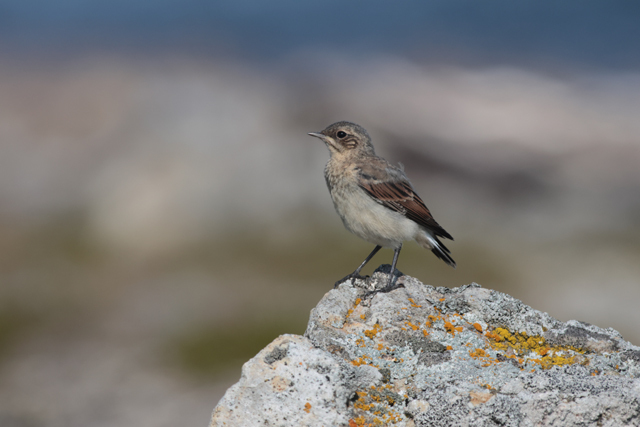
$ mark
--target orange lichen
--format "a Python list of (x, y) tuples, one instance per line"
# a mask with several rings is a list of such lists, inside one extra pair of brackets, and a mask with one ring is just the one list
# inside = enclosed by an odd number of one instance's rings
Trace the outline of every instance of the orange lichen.
[(357, 298), (354, 303), (354, 306), (350, 309), (348, 311), (346, 316), (347, 320), (351, 315), (357, 306), (361, 303), (361, 299), (359, 298)]
[(403, 420), (402, 414), (394, 410), (394, 405), (396, 405), (399, 396), (391, 391), (392, 387), (389, 383), (381, 386), (372, 386), (366, 391), (356, 391), (357, 398), (353, 405), (354, 410), (363, 412), (356, 418), (349, 421), (349, 426), (367, 427), (378, 426), (386, 426), (397, 423)]
[(366, 359), (370, 359), (370, 357), (366, 355), (364, 355), (350, 362), (350, 363), (355, 366), (367, 365), (376, 366), (371, 363), (371, 362), (366, 360)]
[(485, 336), (497, 342), (500, 342), (504, 340), (501, 336), (493, 332), (489, 331), (488, 330), (485, 334)]
[(364, 411), (368, 411), (372, 409), (374, 405), (373, 403), (363, 403), (358, 400), (358, 401), (355, 402), (353, 406), (355, 409), (359, 409)]
[(408, 321), (405, 321), (405, 324), (410, 327), (411, 327), (411, 329), (415, 331), (419, 329), (419, 326), (412, 323)]
[(462, 316), (457, 313), (449, 314), (442, 314), (441, 311), (434, 307), (438, 312), (440, 314), (434, 315), (428, 315), (425, 324), (425, 328), (434, 328), (434, 322), (442, 321), (444, 330), (449, 333), (453, 335), (457, 332), (463, 332), (464, 327), (458, 325)]
[(309, 413), (311, 409), (312, 405), (308, 402), (305, 404), (304, 411), (308, 413)]
[(453, 335), (454, 334), (455, 334), (454, 330), (454, 326), (451, 322), (445, 321), (444, 326), (445, 330)]
[(452, 350), (452, 346), (448, 345), (447, 344), (446, 350)]
[(544, 356), (549, 352), (550, 348), (551, 347), (543, 347), (545, 348), (540, 348), (535, 351), (541, 356)]
[(408, 298), (409, 301), (411, 305), (411, 307), (418, 308), (422, 307), (422, 305), (417, 305), (413, 299), (412, 298)]
[(469, 354), (472, 357), (483, 357), (487, 356), (487, 353), (483, 350), (485, 349), (477, 348), (473, 351), (470, 351)]
[(469, 351), (469, 355), (474, 358), (479, 360), (479, 361), (483, 362), (481, 366), (484, 367), (491, 366), (491, 365), (499, 363), (499, 360), (490, 356), (484, 349), (480, 348), (476, 348), (475, 350)]
[(350, 419), (349, 422), (349, 427), (369, 427), (373, 425), (371, 424), (366, 424), (366, 419), (362, 416), (361, 416), (354, 419)]
[(473, 323), (473, 327), (479, 332), (482, 332), (482, 327), (479, 323), (475, 322), (477, 323)]
[(382, 326), (378, 323), (376, 323), (373, 328), (369, 330), (365, 330), (364, 333), (366, 337), (373, 340), (376, 336), (382, 329)]

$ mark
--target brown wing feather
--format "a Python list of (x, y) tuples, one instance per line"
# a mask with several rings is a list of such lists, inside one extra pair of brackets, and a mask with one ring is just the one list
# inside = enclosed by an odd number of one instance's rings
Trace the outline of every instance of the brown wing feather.
[(408, 181), (404, 180), (384, 181), (378, 182), (365, 178), (373, 178), (365, 175), (360, 181), (358, 185), (362, 188), (375, 200), (384, 206), (401, 213), (418, 224), (432, 231), (435, 235), (444, 237), (453, 240), (452, 236), (437, 223), (422, 200), (415, 192)]

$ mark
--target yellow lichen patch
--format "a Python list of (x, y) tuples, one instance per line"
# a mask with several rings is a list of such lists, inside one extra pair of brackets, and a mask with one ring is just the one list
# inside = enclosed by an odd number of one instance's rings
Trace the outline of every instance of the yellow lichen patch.
[(376, 336), (382, 329), (382, 326), (378, 323), (376, 323), (373, 328), (369, 330), (365, 330), (364, 333), (366, 337), (373, 340)]
[(488, 331), (484, 334), (488, 339), (489, 345), (496, 350), (504, 352), (506, 357), (516, 359), (520, 364), (530, 362), (539, 366), (543, 369), (548, 369), (552, 367), (577, 363), (575, 356), (578, 354), (583, 354), (585, 350), (569, 346), (549, 346), (546, 342), (545, 338), (541, 336), (529, 336), (526, 332), (516, 333), (512, 333), (504, 328), (496, 328), (492, 331)]
[(356, 338), (355, 344), (360, 347), (364, 347), (365, 346), (365, 342), (363, 338), (358, 338), (357, 340)]
[(451, 345), (447, 345), (446, 348), (446, 350), (452, 350), (452, 346)]
[(422, 331), (424, 336), (427, 337), (429, 334), (430, 333), (426, 330), (424, 330)]
[(308, 402), (305, 404), (304, 411), (308, 413), (309, 413), (311, 409), (312, 405)]
[(565, 356), (563, 351), (560, 351), (559, 354), (555, 352), (550, 355), (542, 357), (540, 360), (541, 367), (544, 369), (548, 369), (554, 366), (560, 366), (565, 365), (572, 364), (576, 363), (575, 355), (569, 355)]

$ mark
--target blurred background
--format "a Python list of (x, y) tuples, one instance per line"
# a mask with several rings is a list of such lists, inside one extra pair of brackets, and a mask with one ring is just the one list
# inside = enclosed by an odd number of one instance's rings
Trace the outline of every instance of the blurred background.
[[(459, 266), (455, 271), (413, 243), (405, 244), (398, 268), (430, 285), (455, 287), (473, 282), (508, 293), (561, 320), (576, 319), (619, 330), (629, 341), (640, 345), (640, 4), (627, 1), (508, 1), (443, 0), (399, 5), (380, 1), (292, 1), (115, 0), (108, 2), (66, 0), (0, 1), (0, 426), (151, 426), (204, 425), (227, 387), (239, 379), (241, 365), (280, 333), (303, 333), (310, 311), (336, 280), (354, 270), (373, 247), (346, 232), (334, 211), (322, 174), (329, 153), (321, 142), (306, 135), (340, 119), (358, 122), (372, 134), (379, 155), (402, 164), (439, 222), (457, 239), (448, 244)], [(364, 272), (391, 261), (392, 252), (384, 249)]]

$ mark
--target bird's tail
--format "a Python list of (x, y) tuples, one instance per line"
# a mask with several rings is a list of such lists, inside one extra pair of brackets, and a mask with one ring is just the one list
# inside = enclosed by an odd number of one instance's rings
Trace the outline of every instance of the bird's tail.
[(433, 252), (435, 256), (442, 260), (446, 263), (456, 269), (456, 263), (453, 259), (450, 254), (450, 250), (441, 242), (437, 236), (432, 235), (428, 232), (424, 232), (423, 235), (419, 236), (416, 240), (419, 245), (425, 249), (429, 249)]

